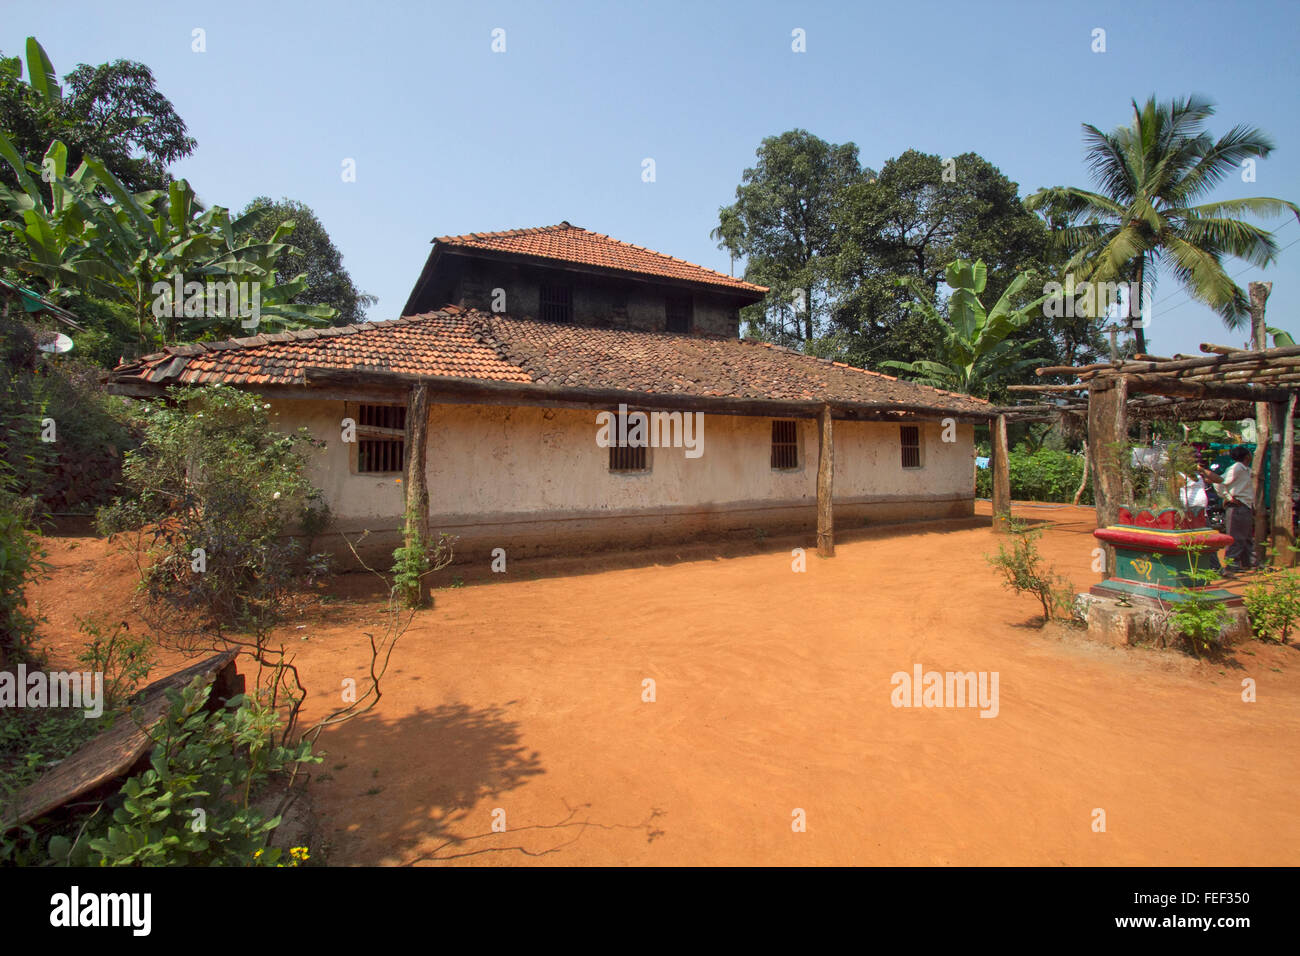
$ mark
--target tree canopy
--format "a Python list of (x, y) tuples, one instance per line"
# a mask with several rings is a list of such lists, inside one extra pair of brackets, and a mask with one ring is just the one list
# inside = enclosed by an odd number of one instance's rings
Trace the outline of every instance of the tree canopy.
[[(122, 59), (96, 66), (79, 64), (60, 82), (47, 54), (33, 37), (26, 44), (26, 82), (23, 78), (23, 60), (0, 53), (0, 125), (21, 156), (42, 157), (54, 139), (66, 144), (68, 166), (75, 169), (87, 155), (95, 156), (132, 192), (165, 188), (170, 180), (168, 165), (190, 155), (197, 146), (170, 100), (157, 89), (153, 73), (146, 64)], [(13, 188), (19, 185), (10, 168), (0, 165), (0, 184)]]
[(265, 213), (249, 234), (265, 243), (271, 240), (277, 224), (286, 221), (294, 221), (293, 251), (285, 251), (275, 263), (277, 281), (286, 282), (301, 274), (306, 276), (306, 289), (295, 301), (304, 304), (328, 306), (338, 311), (333, 324), (350, 324), (364, 321), (367, 309), (377, 301), (376, 297), (360, 292), (342, 262), (343, 257), (314, 211), (302, 202), (286, 198), (276, 202), (265, 196), (254, 198), (240, 213), (241, 218), (260, 211)]

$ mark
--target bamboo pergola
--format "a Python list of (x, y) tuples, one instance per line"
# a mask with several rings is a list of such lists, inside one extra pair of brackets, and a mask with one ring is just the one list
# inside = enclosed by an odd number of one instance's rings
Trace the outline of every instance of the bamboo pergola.
[[(1038, 376), (1071, 376), (1073, 383), (1009, 386), (1014, 391), (1031, 392), (1051, 401), (998, 408), (993, 428), (994, 501), (995, 527), (1004, 527), (1010, 504), (1006, 428), (1011, 421), (1043, 421), (1071, 413), (1087, 420), (1088, 467), (1093, 481), (1099, 527), (1117, 522), (1119, 506), (1129, 504), (1123, 465), (1128, 446), (1129, 419), (1218, 420), (1256, 416), (1258, 438), (1253, 466), (1255, 482), (1255, 537), (1257, 549), (1270, 540), (1275, 564), (1290, 566), (1294, 561), (1292, 524), (1293, 430), (1297, 398), (1300, 393), (1300, 346), (1246, 349), (1202, 343), (1200, 355), (1136, 356), (1131, 359), (1077, 366), (1051, 366), (1037, 369)], [(1262, 489), (1265, 464), (1273, 476), (1271, 501), (1264, 503)]]

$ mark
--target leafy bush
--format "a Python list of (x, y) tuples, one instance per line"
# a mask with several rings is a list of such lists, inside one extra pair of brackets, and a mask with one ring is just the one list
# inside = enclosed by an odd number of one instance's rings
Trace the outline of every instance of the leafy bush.
[[(38, 330), (22, 322), (0, 320), (0, 450), (14, 474), (17, 493), (37, 499), (43, 512), (88, 512), (110, 500), (117, 487), (123, 452), (137, 442), (131, 406), (124, 398), (109, 395), (98, 380), (102, 370), (90, 362), (71, 356), (44, 355), (36, 347)], [(54, 431), (46, 435), (47, 419)]]
[(1009, 526), (1010, 549), (1005, 542), (1000, 544), (997, 556), (985, 556), (990, 565), (1002, 575), (1004, 586), (1016, 593), (1030, 593), (1041, 602), (1044, 623), (1061, 614), (1069, 615), (1073, 604), (1073, 592), (1068, 580), (1057, 574), (1051, 566), (1046, 565), (1038, 549), (1038, 543), (1043, 533), (1043, 528), (1030, 528), (1020, 521), (1012, 520)]
[(1193, 586), (1183, 587), (1174, 590), (1182, 598), (1167, 614), (1168, 623), (1185, 638), (1194, 655), (1199, 658), (1202, 651), (1218, 645), (1222, 629), (1231, 619), (1227, 610), (1221, 602), (1214, 601), (1198, 588), (1212, 583), (1217, 576), (1216, 572), (1199, 568), (1197, 562), (1199, 555), (1195, 548), (1188, 547), (1191, 568), (1185, 573), (1193, 582)]
[(319, 446), (304, 429), (288, 435), (271, 427), (266, 406), (254, 395), (219, 386), (180, 389), (172, 394), (174, 404), (156, 403), (146, 407), (143, 445), (127, 454), (122, 477), (134, 497), (118, 500), (98, 513), (101, 533), (136, 530), (138, 548), (149, 552), (142, 578), (152, 602), (197, 614), (203, 622), (248, 626), (274, 618), (285, 590), (301, 578), (323, 571), (324, 555), (307, 555), (293, 531), (319, 532), (329, 517), (319, 491), (305, 478), (305, 449)]
[[(1012, 499), (1047, 502), (1072, 502), (1083, 476), (1084, 461), (1082, 456), (1063, 451), (1041, 448), (1031, 453), (1019, 448), (1008, 454), (1008, 468)], [(978, 497), (992, 498), (992, 468), (978, 469), (976, 477), (976, 493)], [(1084, 491), (1081, 503), (1093, 503), (1091, 483)]]
[(1253, 633), (1257, 638), (1285, 643), (1300, 617), (1300, 570), (1281, 568), (1265, 570), (1256, 582), (1245, 588), (1243, 595), (1245, 607), (1249, 616)]
[(104, 708), (110, 712), (131, 695), (149, 671), (153, 663), (152, 642), (147, 635), (134, 636), (125, 622), (109, 625), (102, 617), (93, 616), (78, 620), (79, 626), (91, 639), (78, 656), (77, 661), (90, 672), (104, 674)]
[[(454, 537), (441, 533), (434, 543), (425, 542), (418, 532), (406, 543), (393, 551), (394, 564), (392, 570), (393, 577), (392, 590), (406, 608), (414, 608), (422, 606), (424, 602), (422, 583), (424, 577), (451, 564), (454, 558), (453, 549)], [(414, 527), (417, 523), (409, 510), (405, 521), (408, 527)]]
[[(241, 695), (214, 712), (207, 711), (209, 683), (199, 677), (182, 690), (168, 690), (169, 711), (150, 733), (155, 743), (148, 770), (127, 780), (118, 795), (110, 800), (109, 820), (90, 819), (82, 836), (57, 835), (49, 841), (49, 857), (56, 863), (80, 866), (169, 865), (277, 866), (282, 855), (280, 848), (267, 848), (268, 837), (281, 821), (252, 805), (255, 795), (276, 775), (302, 762), (320, 762), (305, 741), (292, 748), (273, 743), (278, 718), (273, 710)], [(293, 854), (294, 864), (304, 854)]]
[(18, 496), (13, 489), (13, 476), (4, 461), (0, 458), (0, 668), (32, 658), (36, 619), (28, 613), (25, 592), (26, 586), (44, 571), (46, 567), (33, 523), (34, 501)]

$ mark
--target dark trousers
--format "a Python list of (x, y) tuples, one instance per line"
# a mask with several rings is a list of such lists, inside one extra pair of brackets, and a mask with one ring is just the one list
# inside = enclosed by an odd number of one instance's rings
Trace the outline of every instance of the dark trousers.
[(1226, 556), (1229, 566), (1241, 569), (1252, 567), (1255, 563), (1254, 548), (1254, 510), (1241, 504), (1229, 503), (1226, 507), (1226, 531), (1233, 539), (1233, 544), (1226, 549)]

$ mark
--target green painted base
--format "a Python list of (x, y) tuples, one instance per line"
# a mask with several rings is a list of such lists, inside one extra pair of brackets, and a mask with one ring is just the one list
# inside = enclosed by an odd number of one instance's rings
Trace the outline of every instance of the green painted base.
[(1170, 588), (1199, 587), (1204, 585), (1191, 576), (1194, 570), (1218, 572), (1221, 568), (1216, 552), (1207, 549), (1199, 552), (1193, 556), (1184, 551), (1158, 551), (1116, 547), (1116, 562), (1115, 577), (1136, 583), (1157, 585)]
[[(1091, 588), (1091, 593), (1100, 596), (1129, 599), (1144, 603), (1168, 605), (1180, 603), (1188, 599), (1187, 595), (1175, 591), (1123, 579), (1112, 577)], [(1242, 603), (1241, 597), (1228, 590), (1219, 588), (1197, 588), (1198, 596), (1208, 599), (1214, 602), (1234, 606)]]

